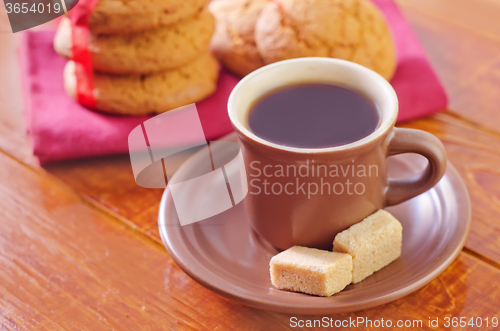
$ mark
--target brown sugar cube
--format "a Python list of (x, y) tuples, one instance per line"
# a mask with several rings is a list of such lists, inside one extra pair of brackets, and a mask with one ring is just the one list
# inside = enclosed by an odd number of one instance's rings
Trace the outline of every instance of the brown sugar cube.
[(321, 296), (330, 296), (344, 289), (352, 281), (352, 260), (351, 255), (298, 246), (295, 246), (276, 255), (271, 259), (270, 264), (271, 281), (273, 285), (279, 288)]
[(389, 213), (383, 210), (379, 210), (362, 221), (356, 224), (336, 235), (333, 245), (333, 251), (338, 252), (346, 253), (352, 256), (353, 262), (353, 283), (358, 283), (375, 272), (381, 269), (400, 257), (402, 244), (402, 226), (398, 220)]

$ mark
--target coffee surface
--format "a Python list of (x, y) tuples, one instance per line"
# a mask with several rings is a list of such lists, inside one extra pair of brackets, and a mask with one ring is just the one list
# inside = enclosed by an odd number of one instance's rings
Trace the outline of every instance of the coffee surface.
[(249, 111), (247, 122), (247, 128), (256, 135), (264, 140), (285, 146), (303, 148), (323, 148), (339, 146), (360, 140), (374, 132), (378, 126), (381, 119), (375, 103), (359, 92), (344, 86), (325, 83), (302, 83), (304, 84), (291, 85), (271, 91), (256, 101)]

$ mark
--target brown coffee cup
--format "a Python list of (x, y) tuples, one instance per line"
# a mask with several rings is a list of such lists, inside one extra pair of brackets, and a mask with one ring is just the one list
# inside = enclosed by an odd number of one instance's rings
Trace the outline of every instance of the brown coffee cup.
[[(230, 95), (228, 105), (229, 117), (236, 132), (243, 154), (249, 191), (244, 203), (255, 231), (276, 248), (284, 250), (294, 245), (330, 249), (335, 235), (379, 209), (406, 201), (432, 188), (443, 177), (446, 167), (446, 154), (442, 143), (433, 135), (419, 130), (395, 128), (398, 111), (398, 102), (396, 94), (391, 85), (382, 77), (373, 71), (355, 63), (332, 58), (299, 58), (271, 64), (252, 73), (239, 82)], [(370, 135), (353, 143), (331, 148), (298, 148), (279, 145), (265, 140), (250, 132), (246, 126), (246, 117), (253, 103), (266, 93), (280, 87), (308, 82), (322, 82), (340, 84), (361, 92), (375, 102), (379, 108), (381, 119), (379, 127)], [(418, 153), (427, 158), (429, 162), (424, 172), (410, 178), (398, 179), (387, 179), (387, 157), (404, 153)]]

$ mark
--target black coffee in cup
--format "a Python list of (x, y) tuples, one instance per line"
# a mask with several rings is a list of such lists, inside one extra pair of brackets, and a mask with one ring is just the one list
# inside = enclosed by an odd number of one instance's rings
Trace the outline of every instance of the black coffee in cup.
[(270, 142), (290, 147), (305, 148), (325, 148), (338, 146), (357, 141), (373, 133), (378, 127), (380, 120), (380, 116), (375, 103), (361, 93), (345, 86), (327, 83), (303, 83), (279, 88), (264, 95), (255, 102), (248, 113), (247, 128), (257, 136)]

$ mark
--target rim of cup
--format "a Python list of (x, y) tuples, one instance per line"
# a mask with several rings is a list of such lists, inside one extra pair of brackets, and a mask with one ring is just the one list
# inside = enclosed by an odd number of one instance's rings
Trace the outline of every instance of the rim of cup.
[[(228, 105), (229, 117), (234, 128), (246, 137), (258, 143), (284, 151), (307, 154), (311, 153), (340, 151), (361, 146), (380, 137), (393, 127), (396, 121), (398, 113), (398, 101), (396, 93), (388, 81), (374, 71), (356, 63), (340, 59), (320, 57), (306, 57), (286, 60), (267, 65), (251, 73), (242, 79), (235, 87), (229, 96)], [(322, 148), (304, 148), (292, 147), (278, 144), (262, 139), (250, 131), (245, 124), (247, 116), (254, 102), (267, 93), (277, 88), (303, 83), (332, 83), (342, 85), (353, 89), (363, 94), (375, 102), (380, 116), (379, 127), (369, 135), (357, 141), (338, 146)], [(256, 94), (249, 98), (248, 94)], [(246, 98), (252, 101), (243, 100)]]

